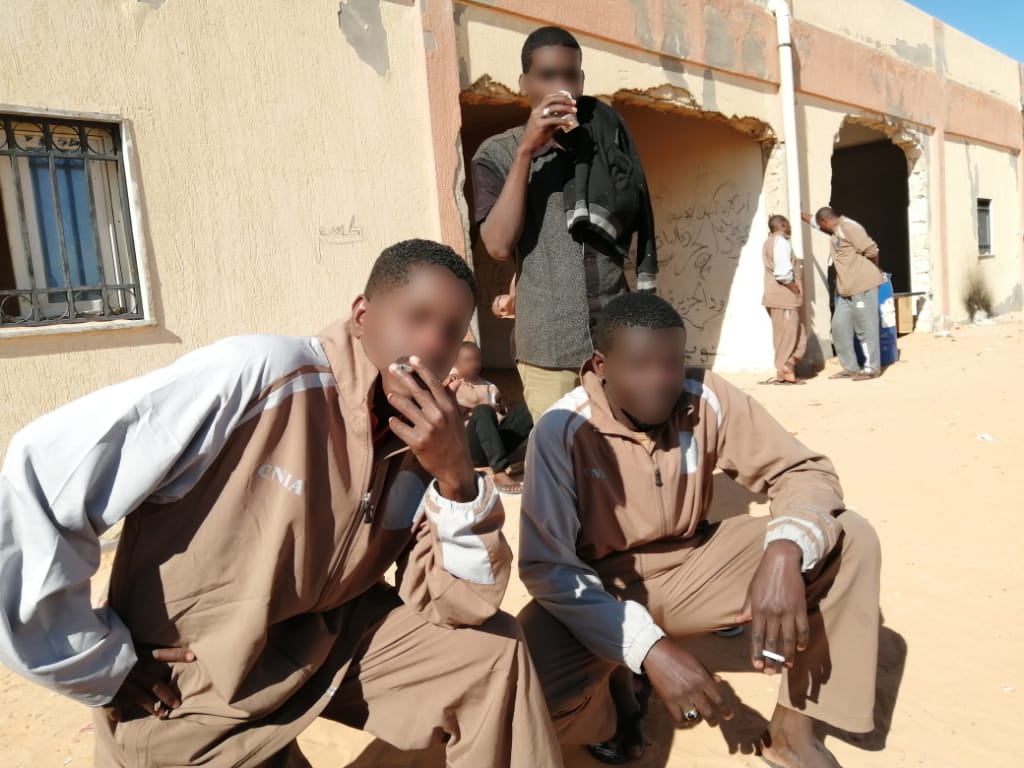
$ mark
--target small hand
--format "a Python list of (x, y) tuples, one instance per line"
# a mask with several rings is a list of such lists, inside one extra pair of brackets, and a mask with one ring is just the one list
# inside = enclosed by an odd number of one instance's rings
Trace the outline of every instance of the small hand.
[(138, 660), (109, 704), (111, 718), (119, 721), (131, 717), (141, 710), (161, 719), (165, 719), (182, 704), (180, 692), (171, 680), (170, 664), (195, 662), (195, 654), (187, 648), (162, 648), (145, 650), (140, 648), (138, 652)]
[(514, 317), (515, 309), (515, 305), (513, 297), (508, 294), (502, 294), (495, 297), (491, 306), (492, 314), (497, 318), (502, 319)]
[[(744, 608), (739, 618), (740, 622), (751, 621), (752, 664), (754, 668), (772, 674), (793, 666), (796, 653), (807, 648), (809, 640), (805, 585), (801, 570), (803, 552), (798, 545), (789, 541), (775, 541), (768, 545), (749, 587)], [(767, 659), (761, 654), (764, 650), (784, 656), (784, 663)]]
[[(436, 478), (441, 496), (459, 502), (471, 501), (477, 494), (476, 477), (470, 457), (462, 410), (453, 394), (461, 384), (461, 379), (450, 381), (446, 387), (417, 356), (412, 356), (409, 361), (412, 371), (407, 371), (395, 363), (391, 367), (391, 372), (403, 385), (405, 392), (388, 394), (388, 401), (403, 418), (391, 417), (389, 424), (391, 431), (407, 444), (425, 471)], [(414, 372), (424, 384), (415, 380)]]

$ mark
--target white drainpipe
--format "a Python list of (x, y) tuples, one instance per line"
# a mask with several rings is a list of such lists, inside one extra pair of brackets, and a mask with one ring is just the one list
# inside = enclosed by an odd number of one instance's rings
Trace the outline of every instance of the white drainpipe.
[(798, 136), (796, 113), (796, 104), (791, 26), (791, 13), (788, 0), (770, 0), (768, 8), (775, 15), (777, 24), (778, 50), (780, 70), (780, 96), (783, 114), (789, 218), (795, 235), (792, 239), (792, 244), (796, 257), (803, 258), (802, 247), (803, 242), (801, 217), (802, 211), (800, 168), (801, 149)]

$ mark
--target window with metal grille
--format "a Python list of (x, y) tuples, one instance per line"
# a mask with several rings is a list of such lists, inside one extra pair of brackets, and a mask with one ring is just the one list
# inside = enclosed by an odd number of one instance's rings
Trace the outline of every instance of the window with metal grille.
[(0, 113), (0, 328), (35, 326), (143, 318), (139, 275), (131, 227), (121, 133), (118, 124)]
[(977, 199), (977, 208), (978, 244), (980, 255), (992, 255), (991, 223), (991, 205), (992, 201), (989, 199)]

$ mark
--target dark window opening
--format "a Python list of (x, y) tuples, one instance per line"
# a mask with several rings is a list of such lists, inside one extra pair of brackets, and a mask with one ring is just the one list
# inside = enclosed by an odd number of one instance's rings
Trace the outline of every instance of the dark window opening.
[(991, 218), (991, 200), (978, 198), (977, 204), (978, 247), (980, 255), (992, 255)]

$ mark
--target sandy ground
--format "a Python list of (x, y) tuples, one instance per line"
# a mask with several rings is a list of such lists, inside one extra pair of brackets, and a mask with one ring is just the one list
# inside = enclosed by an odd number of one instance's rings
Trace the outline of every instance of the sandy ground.
[[(906, 766), (957, 768), (1024, 765), (1019, 753), (1024, 698), (1022, 523), (1024, 418), (1020, 394), (1024, 373), (1024, 326), (1011, 319), (989, 326), (959, 328), (950, 339), (916, 336), (901, 339), (902, 361), (873, 383), (829, 382), (823, 375), (801, 388), (758, 386), (756, 376), (729, 377), (761, 400), (800, 438), (833, 457), (843, 480), (849, 505), (871, 518), (881, 535), (885, 556), (882, 585), (883, 626), (875, 733), (855, 739), (831, 733), (826, 741), (845, 767)], [(701, 638), (689, 645), (711, 668), (722, 672), (744, 704), (743, 714), (726, 729), (675, 730), (657, 704), (646, 725), (651, 746), (638, 768), (764, 765), (748, 749), (772, 709), (777, 683), (745, 668), (746, 639)], [(87, 710), (0, 670), (0, 768), (48, 768), (52, 766), (92, 766), (93, 737)], [(440, 768), (445, 763), (439, 753), (402, 754), (366, 735), (321, 720), (302, 737), (303, 747), (317, 768)], [(724, 481), (717, 502), (718, 515), (765, 512), (762, 502)], [(522, 586), (514, 582), (505, 601), (513, 613), (526, 601)], [(566, 755), (569, 768), (599, 766), (575, 748)], [(517, 502), (508, 503), (510, 538), (516, 538)]]

